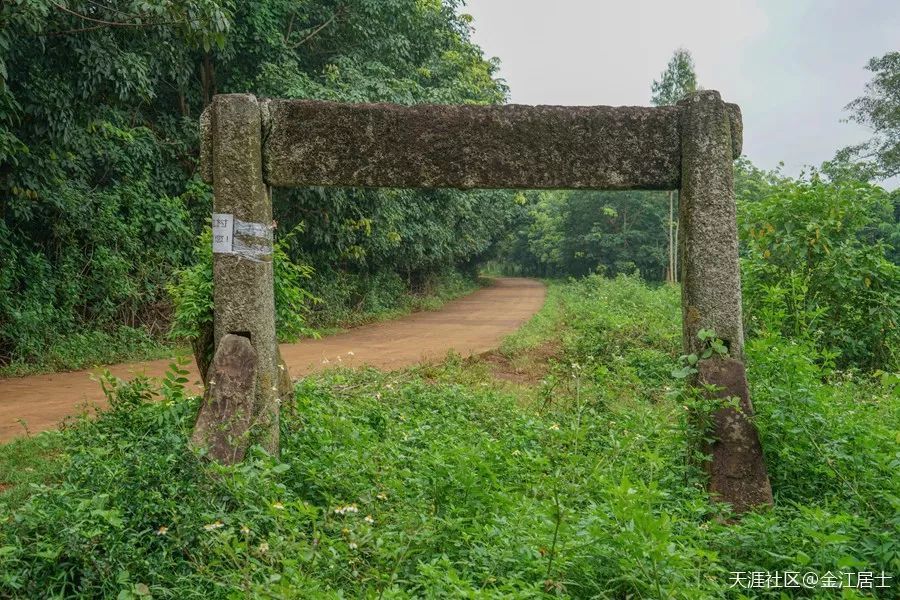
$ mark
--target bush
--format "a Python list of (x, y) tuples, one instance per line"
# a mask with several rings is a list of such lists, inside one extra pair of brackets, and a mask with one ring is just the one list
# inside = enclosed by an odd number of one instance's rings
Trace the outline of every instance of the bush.
[(840, 366), (855, 366), (865, 369), (897, 369), (900, 353), (900, 267), (886, 259), (887, 246), (877, 236), (877, 225), (892, 217), (887, 194), (879, 187), (856, 182), (827, 183), (814, 177), (808, 181), (788, 181), (772, 187), (760, 200), (740, 202), (739, 219), (743, 248), (742, 268), (745, 312), (749, 334), (772, 332), (812, 342), (816, 348), (833, 354)]
[[(214, 314), (213, 289), (213, 266), (211, 230), (207, 228), (199, 237), (195, 251), (197, 262), (191, 267), (175, 272), (175, 282), (168, 287), (174, 306), (174, 315), (170, 335), (177, 339), (198, 339), (205, 327), (212, 327)], [(273, 248), (274, 292), (276, 329), (279, 341), (295, 341), (302, 335), (311, 333), (305, 318), (310, 306), (319, 300), (304, 287), (305, 280), (309, 279), (313, 272), (311, 267), (291, 261), (283, 249), (300, 228), (297, 228), (275, 242)]]
[(475, 290), (479, 286), (474, 278), (452, 268), (446, 268), (421, 276), (414, 282), (390, 271), (360, 273), (326, 268), (316, 273), (309, 282), (309, 290), (321, 301), (309, 312), (310, 325), (321, 328), (347, 327), (404, 314), (420, 309), (431, 310), (440, 308), (444, 302)]

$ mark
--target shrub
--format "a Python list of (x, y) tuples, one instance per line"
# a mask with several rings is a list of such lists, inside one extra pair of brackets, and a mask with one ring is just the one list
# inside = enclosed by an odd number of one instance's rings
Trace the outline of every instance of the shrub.
[(769, 193), (760, 200), (740, 202), (739, 221), (744, 248), (742, 265), (745, 313), (748, 317), (747, 328), (751, 334), (767, 331), (812, 341), (816, 347), (834, 354), (840, 366), (855, 366), (866, 369), (897, 369), (900, 349), (900, 267), (885, 259), (886, 245), (876, 236), (876, 226), (891, 210), (886, 193), (876, 186), (855, 182), (828, 183), (815, 178), (808, 181), (789, 181), (769, 188)]
[[(168, 287), (174, 306), (174, 316), (170, 335), (175, 338), (198, 339), (205, 327), (211, 327), (213, 323), (213, 264), (211, 231), (208, 227), (199, 237), (195, 252), (198, 260), (193, 266), (177, 271), (174, 282)], [(276, 241), (273, 246), (273, 261), (276, 330), (280, 341), (294, 341), (302, 335), (311, 333), (306, 324), (305, 316), (310, 305), (319, 301), (304, 286), (304, 282), (310, 278), (313, 272), (311, 267), (291, 261), (283, 249), (300, 228), (296, 228), (285, 236)]]

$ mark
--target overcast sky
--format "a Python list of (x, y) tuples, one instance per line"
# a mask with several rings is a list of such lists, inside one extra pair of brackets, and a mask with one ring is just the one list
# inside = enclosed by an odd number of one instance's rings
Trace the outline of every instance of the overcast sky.
[(785, 173), (796, 175), (804, 165), (816, 165), (833, 157), (838, 148), (870, 138), (868, 130), (842, 120), (848, 116), (843, 106), (863, 93), (870, 74), (863, 68), (869, 58), (900, 49), (900, 3), (896, 0), (515, 0), (469, 0), (463, 11), (474, 16), (474, 39), (488, 55), (501, 59), (501, 75), (511, 88), (511, 102), (524, 104), (603, 105), (649, 105), (651, 81), (659, 77), (676, 47), (688, 48), (694, 58), (700, 86), (721, 91), (723, 98), (741, 105), (744, 121), (744, 152), (756, 165), (771, 169), (783, 160)]

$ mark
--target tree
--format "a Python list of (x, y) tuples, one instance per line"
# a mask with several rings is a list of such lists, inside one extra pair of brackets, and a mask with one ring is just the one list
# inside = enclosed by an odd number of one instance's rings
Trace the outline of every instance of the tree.
[(659, 80), (654, 80), (651, 87), (652, 94), (651, 103), (655, 106), (674, 105), (686, 95), (698, 89), (694, 63), (690, 52), (682, 47), (675, 50), (665, 70)]
[[(698, 88), (693, 59), (689, 51), (683, 48), (675, 49), (671, 59), (659, 80), (654, 80), (651, 87), (652, 94), (651, 101), (654, 106), (674, 105), (685, 96)], [(669, 201), (669, 268), (667, 279), (671, 284), (677, 281), (677, 254), (675, 250), (677, 246), (677, 224), (675, 216), (675, 209), (674, 192), (670, 191), (668, 195)]]
[(875, 76), (866, 86), (866, 94), (856, 99), (845, 107), (852, 112), (850, 120), (873, 129), (874, 137), (868, 142), (841, 150), (835, 160), (841, 162), (850, 157), (869, 161), (873, 164), (875, 178), (887, 178), (900, 174), (900, 52), (894, 51), (883, 56), (871, 58), (866, 67)]
[[(496, 78), (497, 67), (471, 40), (469, 18), (459, 13), (461, 1), (379, 0), (259, 0), (121, 0), (117, 2), (30, 0), (0, 3), (0, 364), (38, 361), (66, 336), (92, 332), (120, 332), (122, 324), (158, 333), (168, 327), (169, 300), (165, 290), (173, 271), (197, 261), (192, 242), (209, 223), (210, 189), (197, 177), (198, 116), (215, 93), (252, 92), (258, 96), (400, 103), (497, 103), (506, 100), (506, 86)], [(289, 260), (317, 269), (308, 286), (327, 301), (338, 299), (356, 307), (378, 281), (391, 280), (391, 299), (402, 292), (403, 279), (414, 284), (452, 267), (469, 267), (488, 251), (514, 209), (512, 193), (499, 191), (316, 189), (277, 190), (274, 197), (279, 239), (299, 225), (305, 233), (283, 241)], [(358, 286), (335, 286), (344, 274)]]

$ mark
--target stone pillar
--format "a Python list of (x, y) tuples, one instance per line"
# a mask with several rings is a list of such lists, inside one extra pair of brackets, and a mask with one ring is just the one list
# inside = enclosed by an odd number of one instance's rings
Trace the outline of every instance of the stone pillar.
[(740, 274), (732, 163), (736, 146), (733, 142), (733, 133), (739, 147), (741, 123), (737, 107), (726, 105), (716, 91), (699, 91), (679, 101), (682, 162), (680, 202), (679, 210), (684, 353), (701, 355), (705, 345), (696, 334), (702, 329), (710, 329), (727, 344), (730, 358), (711, 358), (700, 363), (697, 383), (716, 386), (715, 397), (739, 397), (738, 407), (721, 407), (712, 418), (715, 442), (708, 448), (713, 458), (707, 466), (710, 474), (710, 490), (715, 498), (731, 503), (739, 513), (759, 504), (772, 504), (771, 489), (757, 432), (752, 422), (752, 411), (743, 364), (743, 336)]
[[(237, 450), (225, 456), (213, 456), (224, 462), (240, 461), (250, 443), (258, 443), (274, 455), (279, 450), (279, 384), (281, 380), (275, 326), (272, 250), (272, 207), (262, 173), (262, 121), (260, 105), (254, 95), (244, 94), (215, 95), (208, 118), (203, 171), (213, 179), (214, 199), (213, 213), (233, 216), (233, 227), (231, 239), (214, 246), (213, 265), (214, 305), (214, 342), (217, 352), (224, 337), (230, 334), (248, 339), (256, 356), (255, 381), (244, 401), (246, 405), (226, 411), (241, 416), (231, 422), (218, 424), (220, 430), (225, 430)], [(208, 393), (200, 412), (194, 442), (202, 444), (198, 436), (201, 422), (225, 413), (213, 406), (216, 394)], [(216, 367), (214, 358), (208, 387), (214, 388)]]
[(738, 242), (733, 184), (731, 127), (729, 112), (717, 91), (702, 91), (690, 95), (679, 103), (681, 118), (682, 177), (679, 208), (683, 325), (683, 336), (686, 353), (696, 353), (702, 346), (696, 335), (700, 329), (711, 329), (726, 343), (733, 358), (743, 359), (743, 341), (740, 276), (738, 257)]

